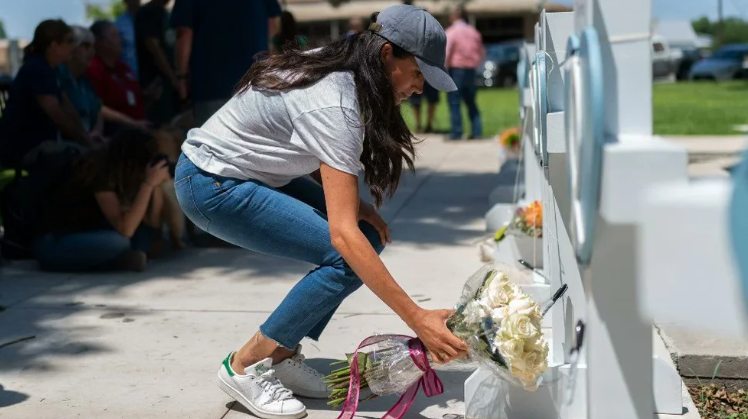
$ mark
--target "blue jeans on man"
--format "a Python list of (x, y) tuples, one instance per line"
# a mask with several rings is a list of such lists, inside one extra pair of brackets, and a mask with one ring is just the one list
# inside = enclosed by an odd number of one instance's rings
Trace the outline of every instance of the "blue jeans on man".
[[(183, 154), (176, 165), (175, 188), (181, 208), (197, 227), (221, 239), (238, 246), (261, 253), (309, 262), (318, 267), (307, 274), (290, 292), (260, 328), (262, 335), (291, 350), (305, 337), (317, 340), (342, 301), (363, 284), (332, 245), (326, 213), (325, 199), (322, 187), (311, 179), (299, 178), (280, 188), (273, 188), (259, 181), (235, 179), (211, 174), (197, 167)], [(379, 254), (383, 249), (378, 232), (368, 223), (360, 222), (359, 227)]]
[(447, 94), (450, 112), (451, 123), (450, 138), (454, 140), (461, 139), (463, 134), (463, 126), (461, 106), (461, 102), (464, 102), (467, 107), (469, 117), (471, 125), (471, 133), (469, 138), (473, 139), (482, 137), (482, 126), (481, 117), (476, 102), (477, 88), (475, 84), (476, 69), (450, 68), (449, 72), (459, 90)]

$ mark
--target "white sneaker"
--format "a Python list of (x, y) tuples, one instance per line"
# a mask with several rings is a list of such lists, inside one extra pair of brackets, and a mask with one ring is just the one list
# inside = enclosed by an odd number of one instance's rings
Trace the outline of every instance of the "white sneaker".
[(299, 401), (293, 397), (292, 391), (284, 387), (282, 383), (275, 377), (271, 358), (267, 358), (245, 369), (245, 375), (236, 374), (231, 367), (231, 360), (233, 352), (223, 362), (218, 373), (218, 386), (225, 392), (249, 410), (252, 414), (264, 419), (299, 419), (307, 415), (305, 406)]
[(285, 387), (289, 389), (297, 396), (316, 399), (324, 399), (328, 397), (331, 391), (328, 386), (324, 382), (320, 373), (304, 363), (305, 358), (301, 353), (301, 345), (298, 345), (295, 355), (273, 366), (277, 378), (282, 382)]

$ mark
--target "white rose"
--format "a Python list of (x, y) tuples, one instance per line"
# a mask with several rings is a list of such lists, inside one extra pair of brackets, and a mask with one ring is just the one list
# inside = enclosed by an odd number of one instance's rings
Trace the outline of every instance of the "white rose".
[(549, 346), (547, 341), (540, 335), (532, 339), (525, 340), (525, 346), (526, 350), (531, 351), (536, 351), (547, 355), (549, 351)]
[(523, 384), (533, 381), (534, 376), (528, 370), (522, 358), (521, 357), (511, 361), (510, 370), (512, 376), (518, 379), (523, 382)]
[(524, 366), (524, 371), (530, 373), (534, 373), (535, 366), (538, 361), (539, 355), (536, 351), (527, 351), (522, 354), (522, 359)]
[(509, 315), (509, 308), (505, 306), (504, 307), (494, 308), (491, 312), (491, 317), (494, 323), (497, 324), (501, 324), (502, 320)]
[(529, 350), (525, 345), (525, 351), (522, 355), (521, 359), (524, 371), (536, 379), (542, 375), (547, 369), (548, 364), (547, 361), (547, 352), (542, 351)]
[(513, 297), (511, 288), (509, 286), (508, 279), (505, 274), (500, 273), (485, 289), (482, 295), (482, 298), (488, 301), (491, 308), (497, 308), (508, 304)]
[(490, 308), (485, 305), (479, 300), (473, 300), (467, 304), (464, 313), (466, 323), (473, 325), (482, 323), (484, 318), (490, 316)]
[(522, 340), (534, 338), (540, 334), (540, 331), (529, 316), (518, 314), (511, 314), (503, 319), (501, 324), (502, 332), (507, 334), (513, 338), (523, 339)]
[(500, 333), (496, 338), (495, 344), (504, 358), (511, 363), (511, 360), (521, 357), (524, 352), (524, 342), (522, 339), (508, 338)]
[(533, 371), (538, 377), (547, 371), (548, 365), (548, 355), (547, 351), (540, 351), (536, 352), (537, 356), (536, 362), (533, 367)]
[(529, 391), (533, 391), (537, 389), (539, 382), (539, 377), (544, 373), (547, 368), (547, 363), (546, 359), (542, 357), (540, 353), (533, 351), (525, 352), (518, 358), (511, 360), (510, 369), (511, 375), (521, 381), (524, 388)]
[(538, 308), (537, 304), (527, 295), (521, 295), (516, 297), (509, 302), (510, 315), (513, 314), (517, 314), (525, 316), (534, 316)]

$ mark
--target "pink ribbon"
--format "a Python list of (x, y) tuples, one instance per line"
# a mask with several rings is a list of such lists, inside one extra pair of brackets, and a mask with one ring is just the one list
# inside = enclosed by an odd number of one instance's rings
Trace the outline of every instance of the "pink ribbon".
[(424, 372), (417, 382), (413, 383), (381, 419), (401, 419), (410, 408), (419, 389), (423, 385), (425, 396), (430, 397), (444, 393), (443, 384), (431, 367), (427, 357), (426, 351), (422, 343), (419, 339), (403, 335), (381, 335), (369, 337), (360, 343), (353, 356), (350, 371), (350, 378), (348, 396), (338, 419), (353, 419), (358, 408), (361, 378), (358, 369), (358, 353), (361, 349), (386, 340), (397, 339), (407, 341), (411, 358), (416, 366)]

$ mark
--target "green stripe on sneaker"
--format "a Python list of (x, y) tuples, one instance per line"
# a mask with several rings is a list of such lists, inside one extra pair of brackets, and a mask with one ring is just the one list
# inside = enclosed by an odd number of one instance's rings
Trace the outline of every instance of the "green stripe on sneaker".
[(230, 360), (233, 353), (229, 353), (229, 354), (225, 359), (223, 362), (223, 365), (227, 371), (230, 377), (234, 377), (235, 373), (231, 367), (231, 365)]

